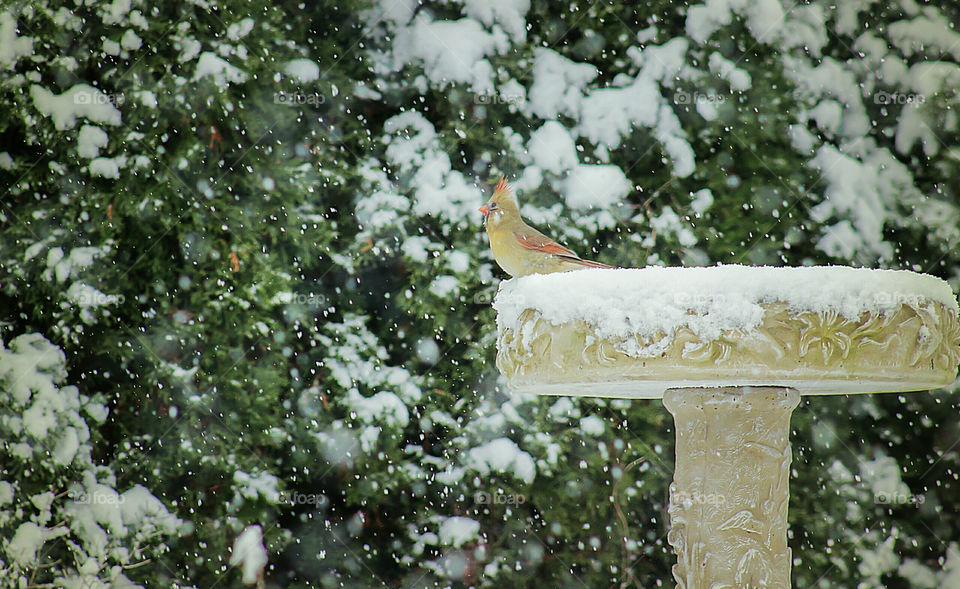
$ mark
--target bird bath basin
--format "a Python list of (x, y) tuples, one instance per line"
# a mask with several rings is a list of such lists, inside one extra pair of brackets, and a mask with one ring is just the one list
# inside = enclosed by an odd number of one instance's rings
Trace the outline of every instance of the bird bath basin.
[(671, 528), (667, 538), (679, 557), (672, 571), (679, 587), (689, 589), (720, 587), (790, 587), (791, 554), (786, 540), (790, 466), (789, 421), (800, 396), (929, 390), (953, 383), (960, 360), (960, 324), (957, 301), (946, 281), (912, 272), (831, 267), (791, 268), (720, 266), (703, 268), (596, 269), (523, 277), (503, 282), (493, 304), (498, 314), (497, 366), (513, 390), (548, 395), (590, 396), (638, 399), (661, 398), (676, 421), (676, 464), (670, 495)]

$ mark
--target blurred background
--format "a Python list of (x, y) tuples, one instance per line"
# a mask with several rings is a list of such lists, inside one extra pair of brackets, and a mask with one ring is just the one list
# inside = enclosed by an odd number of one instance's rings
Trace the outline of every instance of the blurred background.
[[(838, 264), (929, 272), (960, 288), (960, 157), (957, 110), (960, 85), (960, 8), (951, 2), (863, 1), (550, 2), (523, 0), (289, 2), (195, 0), (13, 1), (0, 10), (0, 567), (0, 587), (673, 587), (665, 505), (674, 462), (672, 420), (660, 402), (531, 397), (509, 392), (494, 366), (496, 327), (491, 301), (504, 274), (493, 263), (478, 211), (501, 174), (511, 180), (528, 221), (585, 257), (620, 266), (741, 264), (774, 265)], [(803, 587), (960, 587), (959, 421), (956, 386), (930, 393), (805, 398), (794, 414), (791, 531), (795, 585)]]

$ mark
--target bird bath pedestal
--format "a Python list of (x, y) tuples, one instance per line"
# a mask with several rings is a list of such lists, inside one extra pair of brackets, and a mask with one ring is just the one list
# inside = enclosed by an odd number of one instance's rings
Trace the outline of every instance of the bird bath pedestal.
[(956, 378), (960, 352), (960, 325), (957, 302), (948, 284), (934, 277), (907, 272), (836, 267), (766, 268), (722, 266), (706, 268), (660, 268), (597, 270), (530, 276), (503, 282), (494, 304), (498, 314), (498, 367), (513, 390), (540, 394), (644, 399), (661, 398), (676, 423), (676, 461), (668, 510), (671, 522), (668, 540), (679, 557), (672, 573), (682, 589), (790, 587), (791, 551), (787, 543), (790, 462), (789, 423), (801, 395), (843, 394), (927, 390), (948, 385)]

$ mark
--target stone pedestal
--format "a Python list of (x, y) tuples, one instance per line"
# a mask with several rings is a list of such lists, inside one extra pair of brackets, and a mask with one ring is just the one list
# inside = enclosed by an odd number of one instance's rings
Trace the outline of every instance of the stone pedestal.
[(715, 587), (757, 588), (790, 588), (791, 551), (787, 544), (790, 462), (790, 415), (801, 399), (795, 389), (771, 387), (730, 387), (726, 388), (681, 388), (667, 390), (662, 401), (676, 422), (676, 463), (673, 482), (670, 487), (670, 530), (667, 538), (679, 557), (672, 572), (679, 588), (688, 589)]

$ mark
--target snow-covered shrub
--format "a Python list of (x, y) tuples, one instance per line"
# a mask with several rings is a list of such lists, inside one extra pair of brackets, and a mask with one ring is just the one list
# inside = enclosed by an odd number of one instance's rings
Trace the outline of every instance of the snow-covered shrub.
[(168, 511), (165, 505), (140, 484), (119, 492), (116, 473), (92, 460), (91, 427), (101, 427), (109, 413), (102, 401), (79, 393), (77, 386), (65, 385), (66, 365), (63, 351), (39, 334), (25, 334), (0, 345), (0, 465), (0, 537), (0, 577), (8, 587), (26, 587), (50, 583), (69, 588), (121, 586), (135, 587), (125, 572), (145, 564), (168, 549), (167, 542), (177, 537), (183, 522)]

